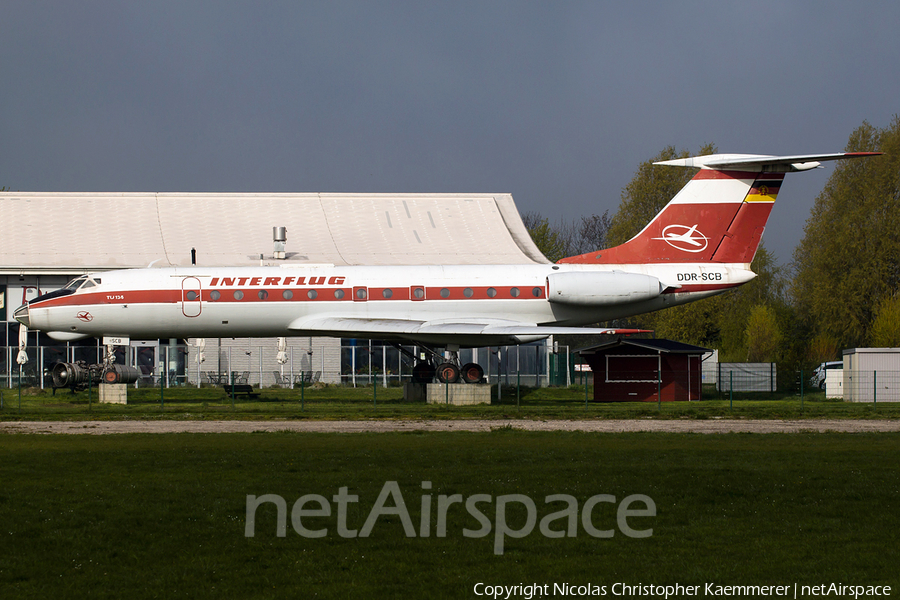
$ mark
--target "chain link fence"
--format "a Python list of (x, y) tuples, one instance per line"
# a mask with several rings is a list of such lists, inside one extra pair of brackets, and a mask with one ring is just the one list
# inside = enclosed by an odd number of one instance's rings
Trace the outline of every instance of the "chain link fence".
[[(234, 382), (255, 387), (295, 387), (317, 383), (356, 386), (379, 385), (384, 387), (401, 385), (412, 380), (415, 361), (426, 358), (416, 346), (406, 345), (399, 347), (367, 343), (349, 344), (333, 343), (277, 346), (270, 344), (241, 343), (222, 346), (198, 343), (184, 344), (137, 343), (115, 347), (115, 363), (137, 368), (142, 374), (135, 387), (220, 386)], [(460, 364), (477, 363), (484, 367), (484, 377), (487, 382), (530, 387), (567, 386), (580, 379), (574, 370), (579, 357), (570, 355), (568, 347), (560, 347), (558, 353), (549, 352), (546, 343), (459, 350)], [(104, 345), (91, 346), (32, 346), (25, 349), (29, 360), (21, 367), (17, 364), (18, 346), (0, 347), (0, 387), (10, 388), (18, 386), (44, 388), (52, 388), (51, 369), (59, 362), (95, 364), (104, 362), (108, 351)]]

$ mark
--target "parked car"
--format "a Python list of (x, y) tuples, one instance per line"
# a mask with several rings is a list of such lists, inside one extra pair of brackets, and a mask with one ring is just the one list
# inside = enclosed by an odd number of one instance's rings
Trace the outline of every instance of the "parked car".
[(810, 385), (825, 390), (826, 373), (828, 370), (843, 369), (843, 365), (842, 361), (822, 362), (814, 371), (813, 375), (810, 380)]

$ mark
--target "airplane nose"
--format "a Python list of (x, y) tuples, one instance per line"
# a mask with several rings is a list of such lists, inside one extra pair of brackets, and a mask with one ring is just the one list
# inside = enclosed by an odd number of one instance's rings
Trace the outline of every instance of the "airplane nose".
[(30, 324), (29, 309), (28, 304), (26, 303), (15, 310), (13, 315), (16, 320), (30, 329)]

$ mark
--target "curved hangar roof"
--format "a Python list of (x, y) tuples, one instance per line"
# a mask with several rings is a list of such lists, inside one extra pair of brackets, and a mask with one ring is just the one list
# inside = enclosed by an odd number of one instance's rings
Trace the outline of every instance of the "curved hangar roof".
[(509, 194), (443, 194), (231, 193), (66, 193), (4, 192), (0, 194), (0, 272), (70, 273), (118, 268), (145, 267), (155, 260), (157, 265), (183, 266), (191, 263), (191, 248), (196, 249), (197, 265), (219, 266), (259, 264), (261, 253), (266, 263), (273, 263), (273, 227), (287, 227), (286, 262), (351, 265), (462, 264), (523, 264), (548, 262), (533, 243)]

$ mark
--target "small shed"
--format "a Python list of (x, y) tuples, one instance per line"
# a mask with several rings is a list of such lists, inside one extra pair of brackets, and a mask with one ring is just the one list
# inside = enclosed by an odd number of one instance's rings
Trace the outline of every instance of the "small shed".
[(843, 350), (843, 396), (845, 401), (858, 402), (900, 402), (900, 348), (855, 348)]
[(711, 351), (705, 348), (663, 339), (629, 339), (621, 338), (613, 342), (580, 350), (579, 354), (587, 361), (593, 371), (594, 389), (594, 401), (601, 402), (632, 401), (688, 401), (701, 399), (701, 370), (702, 356)]

